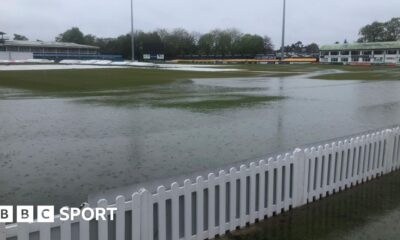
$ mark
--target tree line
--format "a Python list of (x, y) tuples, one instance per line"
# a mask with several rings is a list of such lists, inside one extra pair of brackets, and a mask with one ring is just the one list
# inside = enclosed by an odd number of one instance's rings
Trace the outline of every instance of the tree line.
[[(217, 29), (204, 34), (189, 32), (184, 29), (179, 28), (171, 30), (162, 29), (147, 32), (141, 31), (134, 32), (135, 50), (135, 59), (141, 59), (144, 54), (164, 54), (167, 59), (171, 59), (188, 56), (204, 56), (220, 58), (227, 57), (248, 57), (252, 58), (258, 55), (275, 54), (274, 46), (271, 40), (268, 36), (262, 36), (254, 34), (243, 33), (236, 29), (227, 29), (223, 30)], [(101, 53), (108, 54), (117, 54), (122, 55), (124, 59), (131, 59), (131, 38), (130, 34), (126, 34), (113, 38), (103, 38), (90, 34), (84, 34), (78, 27), (73, 27), (60, 34), (54, 40), (58, 42), (69, 42), (88, 45), (98, 46)], [(285, 52), (296, 53), (306, 53), (313, 54), (318, 53), (319, 49), (318, 45), (314, 43), (305, 46), (300, 40), (295, 43), (285, 46)], [(29, 40), (24, 35), (14, 34), (14, 40)]]
[[(204, 34), (189, 32), (187, 30), (178, 28), (173, 30), (159, 29), (160, 30), (146, 32), (142, 31), (138, 31), (134, 33), (136, 59), (142, 58), (143, 54), (153, 54), (164, 53), (167, 59), (171, 59), (187, 55), (212, 56), (219, 57), (240, 56), (253, 57), (258, 54), (271, 54), (275, 53), (271, 39), (267, 36), (262, 36), (254, 34), (243, 33), (236, 29), (227, 29), (223, 30), (217, 29)], [(131, 38), (130, 34), (126, 34), (113, 38), (103, 38), (88, 34), (82, 33), (79, 28), (74, 27), (58, 35), (55, 40), (61, 42), (70, 42), (98, 46), (101, 53), (110, 54), (120, 54), (126, 59), (131, 59)], [(385, 22), (380, 22), (376, 21), (361, 28), (359, 32), (360, 37), (356, 42), (365, 42), (396, 41), (400, 40), (400, 16)], [(318, 53), (319, 47), (315, 42), (305, 46), (301, 41), (298, 41), (290, 45), (285, 46), (284, 51), (286, 52), (302, 54), (302, 53), (313, 54)], [(24, 35), (14, 34), (14, 40), (29, 40)], [(346, 39), (343, 43), (347, 43)]]
[[(135, 55), (136, 59), (140, 59), (144, 54), (151, 54), (164, 53), (166, 57), (170, 59), (188, 55), (211, 55), (224, 57), (237, 55), (254, 57), (257, 54), (266, 54), (274, 52), (270, 37), (253, 34), (245, 34), (235, 29), (215, 30), (209, 32), (205, 34), (193, 33), (179, 28), (172, 30), (161, 29), (154, 31), (147, 32), (141, 31), (134, 32), (135, 50)], [(56, 36), (56, 41), (63, 42), (70, 42), (98, 46), (102, 53), (116, 54), (120, 54), (126, 59), (131, 59), (131, 38), (130, 34), (121, 35), (115, 38), (101, 38), (90, 34), (86, 35), (81, 32), (79, 28), (74, 27)]]
[(304, 45), (301, 40), (297, 42), (292, 44), (284, 47), (284, 52), (289, 53), (295, 53), (299, 54), (303, 53), (312, 54), (318, 54), (319, 52), (319, 48), (318, 44), (314, 43), (312, 43), (308, 45)]

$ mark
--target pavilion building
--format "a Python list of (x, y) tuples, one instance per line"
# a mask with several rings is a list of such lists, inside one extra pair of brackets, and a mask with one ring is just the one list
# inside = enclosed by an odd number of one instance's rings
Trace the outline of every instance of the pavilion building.
[(353, 43), (341, 44), (327, 45), (321, 46), (320, 51), (320, 63), (332, 63), (355, 64), (400, 64), (400, 41), (395, 41), (393, 42), (382, 42), (360, 43)]

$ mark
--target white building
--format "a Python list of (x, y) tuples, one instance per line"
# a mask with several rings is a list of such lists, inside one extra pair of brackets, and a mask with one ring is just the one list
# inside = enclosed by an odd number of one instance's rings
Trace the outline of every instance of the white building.
[(55, 60), (66, 59), (93, 59), (98, 55), (99, 47), (77, 44), (73, 43), (57, 42), (29, 41), (7, 40), (3, 39), (0, 43), (0, 59), (5, 60), (16, 60), (33, 59), (31, 58), (40, 59), (51, 59)]
[(323, 63), (365, 64), (400, 64), (400, 41), (393, 42), (384, 42), (362, 43), (355, 43), (341, 44), (327, 45), (320, 47), (320, 62)]

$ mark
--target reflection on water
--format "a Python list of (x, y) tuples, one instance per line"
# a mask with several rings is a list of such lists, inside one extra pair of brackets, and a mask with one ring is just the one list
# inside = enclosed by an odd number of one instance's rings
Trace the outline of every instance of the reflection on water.
[[(87, 199), (87, 194), (146, 181), (229, 165), (243, 160), (260, 158), (267, 154), (310, 143), (397, 124), (400, 118), (400, 82), (394, 81), (369, 82), (357, 81), (328, 81), (310, 80), (303, 77), (283, 78), (213, 79), (196, 80), (192, 83), (173, 84), (173, 88), (182, 91), (186, 98), (192, 94), (204, 95), (212, 88), (210, 95), (249, 94), (256, 96), (283, 96), (282, 100), (208, 111), (175, 107), (158, 107), (136, 98), (130, 106), (129, 101), (121, 105), (108, 104), (101, 96), (91, 96), (88, 103), (77, 98), (2, 97), (0, 104), (1, 123), (0, 128), (0, 204), (35, 204), (78, 205)], [(149, 94), (153, 97), (158, 94), (147, 89), (143, 96)], [(167, 101), (163, 91), (159, 97), (160, 101)]]
[(321, 239), (342, 240), (374, 240), (378, 239), (385, 240), (399, 239), (400, 230), (398, 226), (400, 218), (400, 181), (400, 173), (396, 172), (368, 183), (340, 193), (306, 206), (263, 221), (247, 229), (230, 234), (223, 239), (231, 239), (240, 240), (244, 239), (261, 240), (306, 240), (313, 239), (317, 240)]

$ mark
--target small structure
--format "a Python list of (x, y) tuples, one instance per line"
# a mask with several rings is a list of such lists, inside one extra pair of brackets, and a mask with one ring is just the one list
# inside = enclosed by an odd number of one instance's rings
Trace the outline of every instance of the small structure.
[(165, 58), (164, 54), (143, 54), (143, 60), (146, 61), (164, 61), (165, 59)]
[(0, 31), (0, 44), (4, 44), (6, 39), (5, 40), (4, 36), (6, 33)]
[(360, 43), (349, 43), (343, 44), (325, 45), (320, 48), (320, 63), (331, 63), (354, 64), (400, 64), (400, 41), (395, 41), (393, 42), (382, 42)]

